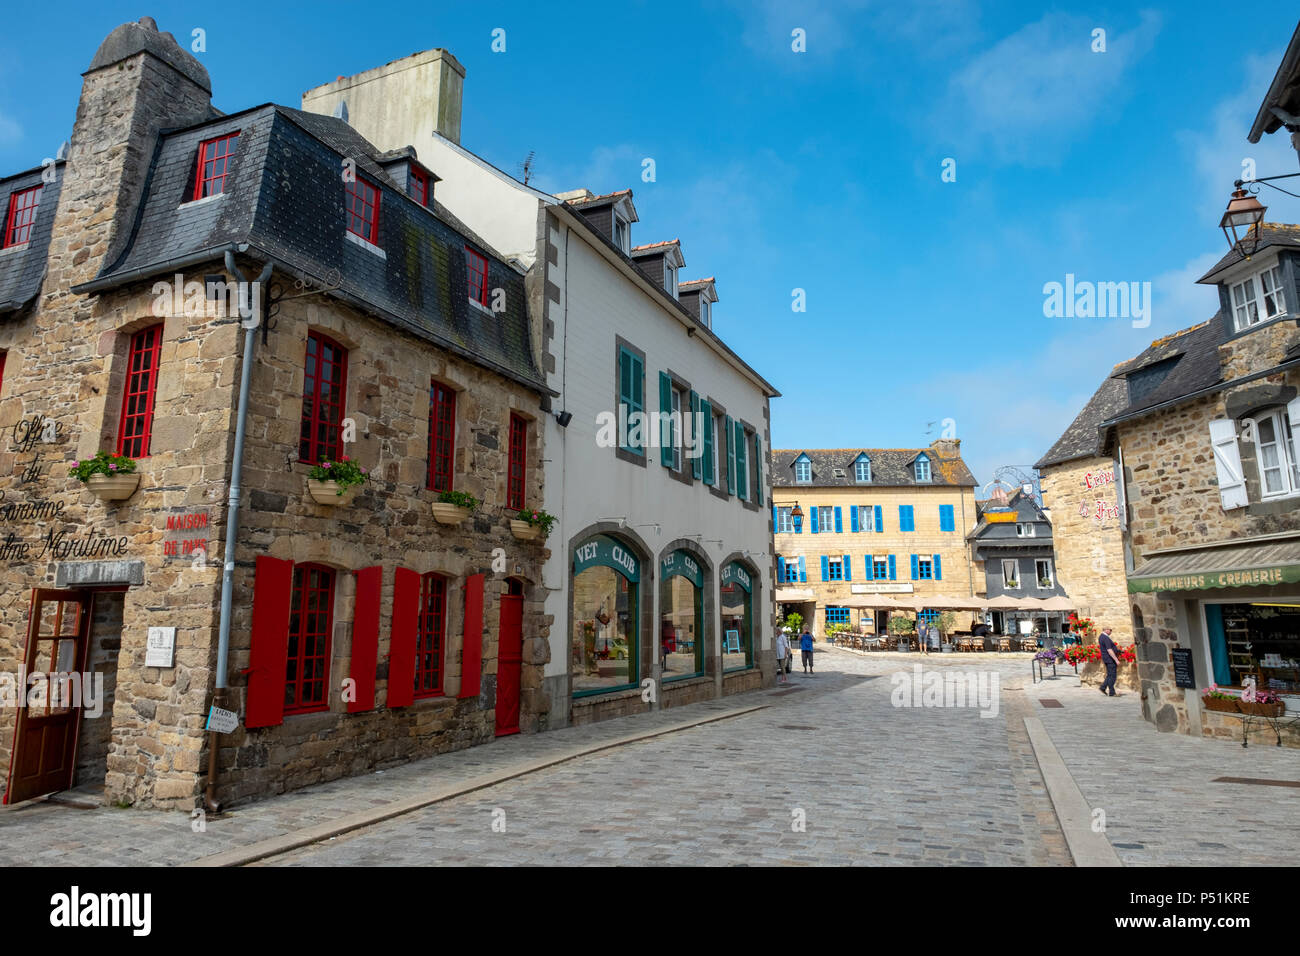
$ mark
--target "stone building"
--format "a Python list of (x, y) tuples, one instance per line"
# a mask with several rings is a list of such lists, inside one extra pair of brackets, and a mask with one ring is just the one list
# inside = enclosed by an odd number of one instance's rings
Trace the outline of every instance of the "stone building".
[[(432, 198), (433, 178), (409, 150), (379, 151), (342, 120), (272, 105), (224, 114), (211, 107), (207, 70), (147, 18), (112, 31), (89, 64), (64, 162), (0, 179), (0, 199), (12, 212), (0, 252), (0, 481), (4, 482), (0, 664), (5, 673), (76, 673), (103, 695), (44, 696), (0, 711), (0, 767), (7, 803), (75, 785), (104, 786), (106, 799), (144, 806), (192, 808), (207, 784), (215, 807), (536, 728), (535, 711), (519, 704), (540, 687), (543, 543), (513, 538), (508, 517), (542, 501), (543, 418), (551, 398), (534, 355), (522, 272)], [(139, 488), (123, 500), (105, 501), (68, 473), (101, 450), (136, 460)], [(346, 456), (368, 469), (370, 479), (355, 498), (317, 504), (307, 489), (311, 466)], [(443, 491), (467, 492), (481, 503), (460, 525), (435, 522), (431, 506)], [(204, 733), (213, 694), (240, 719), (230, 733)], [(232, 577), (229, 607), (222, 608), (223, 563)], [(239, 432), (244, 437), (242, 474), (232, 467)], [(240, 421), (241, 379), (248, 375), (246, 420)]]
[[(827, 624), (845, 624), (877, 635), (885, 632), (889, 616), (898, 610), (888, 596), (917, 601), (919, 616), (932, 620), (940, 609), (924, 606), (925, 595), (974, 596), (983, 585), (984, 569), (975, 565), (965, 538), (976, 522), (975, 479), (960, 456), (960, 440), (939, 439), (923, 449), (776, 449), (771, 453), (772, 503), (776, 534), (778, 603), (801, 614), (816, 636), (824, 635)], [(958, 612), (958, 625), (964, 631), (971, 612)]]
[(747, 691), (773, 681), (772, 537), (766, 455), (769, 439), (769, 402), (778, 392), (727, 345), (714, 278), (681, 280), (686, 257), (678, 239), (636, 244), (631, 234), (638, 217), (630, 189), (597, 195), (585, 188), (552, 195), (519, 181), (463, 146), (461, 100), (465, 71), (448, 52), (433, 49), (305, 92), (303, 108), (323, 113), (346, 112), (354, 127), (382, 147), (396, 148), (414, 134), (413, 146), (437, 174), (440, 201), (527, 272), (526, 282), (545, 382), (556, 396), (541, 424), (547, 450), (544, 474), (548, 506), (558, 514), (542, 576), (545, 606), (536, 662), (545, 666), (541, 693), (527, 703), (546, 726), (555, 728)]

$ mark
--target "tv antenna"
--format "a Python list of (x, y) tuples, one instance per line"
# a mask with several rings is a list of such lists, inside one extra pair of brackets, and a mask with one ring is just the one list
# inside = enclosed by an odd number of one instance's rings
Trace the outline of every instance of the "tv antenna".
[(527, 157), (520, 165), (523, 183), (527, 185), (535, 169), (534, 165), (535, 151), (530, 151)]

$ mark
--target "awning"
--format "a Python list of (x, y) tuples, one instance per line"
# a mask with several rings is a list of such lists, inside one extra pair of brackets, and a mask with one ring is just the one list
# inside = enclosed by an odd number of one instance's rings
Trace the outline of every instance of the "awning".
[(779, 588), (775, 590), (775, 600), (779, 603), (802, 603), (814, 601), (816, 600), (815, 592), (811, 589)]
[(1130, 593), (1244, 587), (1260, 587), (1300, 581), (1300, 537), (1288, 534), (1240, 540), (1201, 548), (1174, 549), (1154, 553), (1128, 576), (1128, 589)]

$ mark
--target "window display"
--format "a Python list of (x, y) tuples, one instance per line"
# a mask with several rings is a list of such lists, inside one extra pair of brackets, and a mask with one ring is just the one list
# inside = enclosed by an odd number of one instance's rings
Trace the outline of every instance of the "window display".
[(743, 669), (753, 665), (752, 641), (752, 617), (751, 578), (744, 566), (734, 562), (723, 568), (721, 579), (721, 609), (723, 636), (722, 658), (724, 670)]
[[(1258, 601), (1240, 604), (1206, 605), (1207, 621), (1210, 625), (1211, 645), (1216, 683), (1241, 686), (1247, 677), (1254, 677), (1258, 688), (1276, 693), (1300, 693), (1300, 602)], [(1221, 628), (1216, 627), (1216, 618), (1221, 616)]]
[(574, 554), (573, 603), (574, 611), (571, 644), (572, 688), (575, 696), (636, 686), (640, 678), (639, 653), (639, 560), (614, 538), (598, 536), (577, 547)]
[(661, 562), (660, 603), (660, 662), (662, 677), (665, 681), (703, 674), (705, 638), (703, 632), (703, 575), (699, 564), (689, 552), (677, 550), (664, 557)]

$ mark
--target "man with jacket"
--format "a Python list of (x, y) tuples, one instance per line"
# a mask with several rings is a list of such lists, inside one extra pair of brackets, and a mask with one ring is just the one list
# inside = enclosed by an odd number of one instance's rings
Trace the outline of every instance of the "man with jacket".
[(1118, 696), (1115, 692), (1119, 659), (1117, 646), (1111, 638), (1112, 628), (1106, 627), (1102, 632), (1098, 639), (1102, 662), (1106, 671), (1106, 677), (1100, 688), (1102, 693), (1113, 697)]

